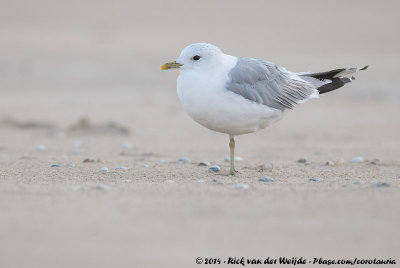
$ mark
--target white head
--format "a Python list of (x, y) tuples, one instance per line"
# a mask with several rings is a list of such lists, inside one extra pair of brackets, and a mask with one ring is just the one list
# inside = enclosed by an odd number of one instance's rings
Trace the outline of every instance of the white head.
[(197, 44), (192, 44), (184, 48), (181, 53), (177, 60), (174, 62), (167, 63), (161, 66), (161, 69), (165, 69), (178, 68), (182, 70), (197, 69), (201, 68), (201, 69), (205, 68), (209, 69), (219, 65), (222, 60), (224, 54), (219, 48), (211, 44), (203, 43), (195, 43)]

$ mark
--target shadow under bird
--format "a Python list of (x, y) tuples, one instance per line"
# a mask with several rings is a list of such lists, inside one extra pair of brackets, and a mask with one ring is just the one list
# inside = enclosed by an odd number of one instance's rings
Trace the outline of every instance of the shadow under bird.
[(237, 57), (225, 54), (216, 46), (205, 43), (198, 43), (190, 45), (183, 49), (176, 61), (161, 65), (161, 70), (179, 69), (180, 73), (177, 80), (177, 94), (185, 111), (198, 123), (212, 130), (229, 135), (230, 159), (230, 170), (229, 174), (233, 175), (237, 172), (234, 167), (234, 151), (235, 145), (234, 136), (250, 133), (263, 129), (282, 118), (286, 110), (290, 110), (296, 105), (313, 98), (317, 98), (322, 94), (335, 90), (354, 80), (350, 75), (360, 70), (365, 70), (368, 66), (361, 68), (344, 68), (323, 72), (312, 72), (294, 73), (276, 64), (261, 59), (253, 58)]

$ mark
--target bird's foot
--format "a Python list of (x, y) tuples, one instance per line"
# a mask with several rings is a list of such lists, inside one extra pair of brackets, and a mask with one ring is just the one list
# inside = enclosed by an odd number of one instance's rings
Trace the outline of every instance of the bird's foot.
[(235, 176), (237, 172), (238, 174), (239, 172), (235, 170), (233, 172), (231, 171), (228, 173), (217, 173), (214, 175), (223, 176)]
[(233, 176), (237, 174), (235, 173), (238, 173), (238, 171), (234, 169), (232, 170), (230, 170), (229, 175)]

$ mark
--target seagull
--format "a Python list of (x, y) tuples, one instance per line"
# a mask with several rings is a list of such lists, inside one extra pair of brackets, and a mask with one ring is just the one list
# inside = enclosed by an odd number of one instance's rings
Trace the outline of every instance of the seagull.
[(217, 47), (211, 44), (203, 43), (196, 43), (185, 47), (176, 61), (163, 64), (160, 70), (179, 69), (180, 73), (177, 80), (177, 95), (184, 109), (194, 121), (211, 130), (229, 135), (230, 159), (230, 176), (237, 172), (234, 167), (235, 136), (256, 132), (267, 127), (281, 119), (287, 110), (290, 110), (299, 104), (323, 94), (337, 89), (356, 79), (348, 76), (358, 71), (367, 69), (368, 65), (362, 68), (344, 68), (323, 72), (307, 72), (297, 73), (289, 71), (274, 63), (264, 60), (255, 58), (237, 57), (225, 54)]

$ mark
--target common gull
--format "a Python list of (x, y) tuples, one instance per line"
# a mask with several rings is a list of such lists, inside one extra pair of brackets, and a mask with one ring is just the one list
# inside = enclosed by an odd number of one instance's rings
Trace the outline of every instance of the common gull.
[(294, 73), (276, 64), (261, 59), (253, 58), (237, 57), (225, 54), (216, 46), (205, 43), (197, 43), (190, 45), (183, 49), (176, 61), (161, 65), (162, 70), (179, 68), (180, 72), (177, 81), (177, 94), (184, 109), (192, 119), (209, 129), (229, 135), (230, 159), (230, 170), (229, 174), (233, 175), (237, 172), (234, 167), (234, 160), (235, 136), (254, 132), (263, 129), (282, 118), (286, 110), (290, 110), (297, 104), (302, 103), (312, 98), (318, 98), (320, 94), (336, 90), (355, 79), (347, 76), (361, 70), (365, 70), (368, 66), (361, 68), (344, 68), (323, 72), (310, 72)]

